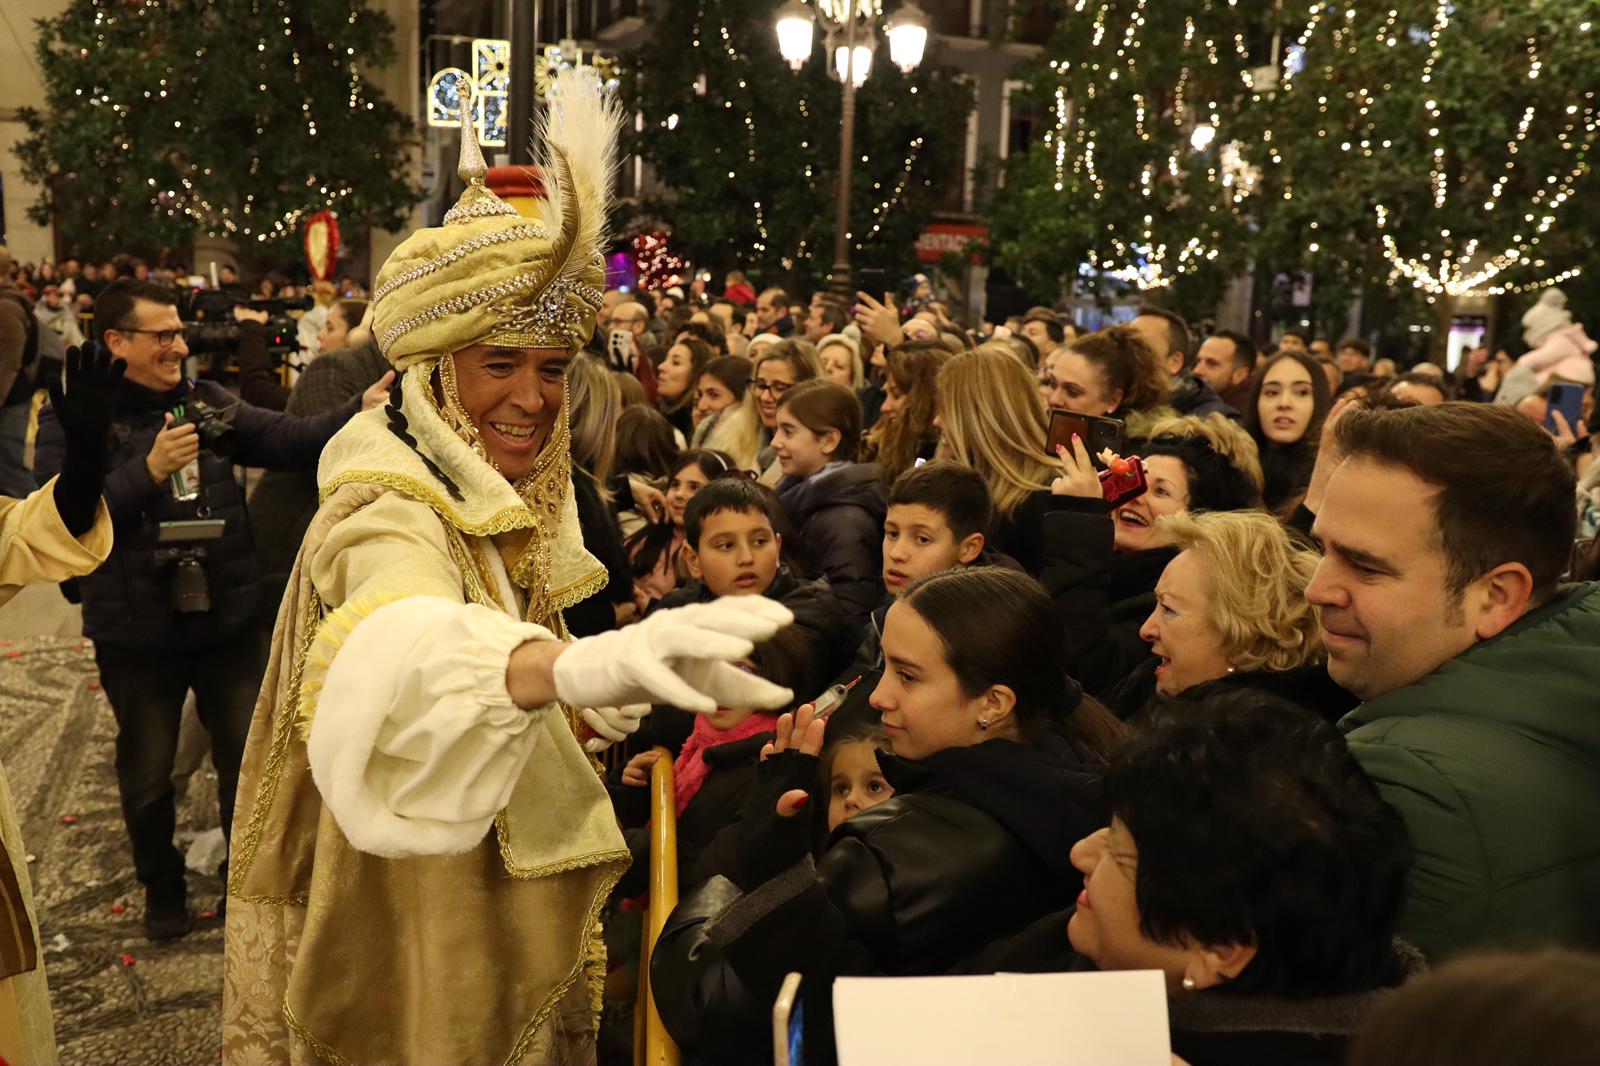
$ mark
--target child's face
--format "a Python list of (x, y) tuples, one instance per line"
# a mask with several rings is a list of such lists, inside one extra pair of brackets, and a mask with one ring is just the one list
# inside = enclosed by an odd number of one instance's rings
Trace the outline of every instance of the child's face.
[(765, 512), (724, 510), (709, 514), (703, 521), (698, 544), (686, 547), (685, 559), (692, 575), (701, 579), (714, 596), (763, 594), (774, 581), (779, 567), (781, 538), (775, 534)]
[(682, 530), (685, 509), (695, 493), (705, 486), (709, 480), (697, 463), (689, 463), (673, 474), (666, 491), (665, 497), (668, 514), (674, 526)]
[(830, 462), (838, 442), (836, 433), (817, 434), (798, 421), (788, 408), (780, 408), (777, 412), (772, 444), (783, 474), (804, 478), (817, 473)]
[(888, 591), (895, 596), (919, 578), (970, 563), (981, 553), (983, 542), (982, 534), (974, 534), (958, 542), (949, 528), (943, 513), (921, 504), (896, 504), (889, 507), (884, 524), (882, 577)]
[(881, 773), (876, 757), (876, 744), (868, 739), (841, 744), (833, 757), (829, 783), (828, 829), (831, 833), (841, 823), (858, 813), (890, 798), (894, 791)]

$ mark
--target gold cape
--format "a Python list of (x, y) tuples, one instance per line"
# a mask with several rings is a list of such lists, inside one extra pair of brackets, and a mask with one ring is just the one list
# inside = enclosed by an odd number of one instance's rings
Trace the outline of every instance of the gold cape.
[[(521, 547), (506, 570), (527, 595), (527, 618), (564, 635), (559, 612), (605, 585), (605, 571), (582, 547), (564, 447), (532, 479), (524, 499), (447, 427), (430, 397), (429, 362), (405, 373), (403, 410), (420, 447), (457, 481), (462, 499), (451, 498), (415, 452), (388, 429), (383, 407), (358, 415), (327, 445), (318, 474), (324, 500), (305, 537), (275, 629), (271, 656), (249, 735), (239, 782), (227, 911), (223, 1061), (231, 1066), (322, 1064), (437, 1066), (591, 1062), (604, 961), (597, 914), (629, 858), (595, 767), (575, 738), (572, 709), (535, 711), (544, 731), (507, 805), (479, 847), (460, 855), (387, 859), (354, 850), (321, 800), (309, 770), (303, 731), (312, 713), (337, 714), (337, 707), (315, 708), (320, 680), (343, 634), (375, 607), (408, 595), (444, 595), (502, 610), (485, 556), (489, 535), (510, 534)], [(311, 577), (320, 556), (339, 577), (320, 590)]]

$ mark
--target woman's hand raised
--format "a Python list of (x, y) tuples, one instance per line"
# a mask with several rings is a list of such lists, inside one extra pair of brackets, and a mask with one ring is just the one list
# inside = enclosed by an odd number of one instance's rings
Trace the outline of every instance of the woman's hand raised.
[(1063, 472), (1052, 481), (1051, 489), (1052, 495), (1094, 499), (1103, 499), (1102, 485), (1086, 446), (1077, 433), (1071, 437), (1072, 447), (1070, 451), (1064, 446), (1058, 445), (1057, 454)]

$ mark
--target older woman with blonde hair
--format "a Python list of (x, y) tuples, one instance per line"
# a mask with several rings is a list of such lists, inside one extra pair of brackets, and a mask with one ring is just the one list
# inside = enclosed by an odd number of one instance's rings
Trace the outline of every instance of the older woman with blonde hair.
[(1358, 702), (1329, 678), (1325, 666), (1326, 655), (1316, 614), (1304, 593), (1317, 567), (1319, 555), (1301, 544), (1269, 513), (1254, 511), (1179, 513), (1162, 518), (1159, 525), (1179, 553), (1168, 563), (1156, 586), (1156, 603), (1140, 630), (1155, 658), (1127, 680), (1132, 689), (1153, 687), (1159, 695), (1197, 697), (1220, 687), (1247, 687), (1282, 697), (1334, 722)]
[(995, 512), (994, 526), (987, 542), (991, 550), (1014, 557), (1029, 573), (1038, 573), (1043, 557), (1042, 516), (1049, 507), (1055, 467), (1045, 453), (1046, 423), (1034, 379), (1017, 358), (1000, 351), (974, 349), (951, 357), (938, 373), (938, 413), (934, 424), (942, 430), (938, 456), (953, 459), (975, 469), (988, 485)]
[(1178, 513), (1243, 511), (1261, 507), (1263, 479), (1255, 443), (1243, 428), (1217, 414), (1205, 417), (1175, 416), (1153, 422), (1141, 437), (1128, 439), (1126, 451), (1142, 457), (1148, 490), (1107, 510), (1098, 478), (1085, 449), (1060, 456), (1060, 474), (1051, 487), (1062, 498), (1043, 516), (1044, 560), (1040, 575), (1070, 631), (1067, 667), (1090, 692), (1128, 712), (1139, 706), (1123, 703), (1122, 681), (1149, 661), (1149, 648), (1138, 632), (1155, 604), (1155, 584), (1178, 551), (1161, 519)]

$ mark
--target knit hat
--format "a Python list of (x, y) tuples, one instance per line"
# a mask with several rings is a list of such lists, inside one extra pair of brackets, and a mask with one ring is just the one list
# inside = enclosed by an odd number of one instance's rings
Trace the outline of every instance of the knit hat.
[(1539, 299), (1523, 316), (1521, 322), (1524, 328), (1524, 340), (1530, 348), (1537, 347), (1550, 332), (1572, 325), (1572, 314), (1566, 309), (1567, 297), (1558, 287), (1551, 287), (1544, 292)]
[(441, 226), (416, 231), (394, 251), (379, 272), (374, 291), (374, 335), (385, 356), (398, 370), (478, 344), (512, 347), (554, 347), (577, 351), (591, 335), (604, 284), (603, 246), (606, 209), (614, 166), (618, 110), (602, 93), (597, 75), (582, 67), (557, 76), (547, 96), (548, 108), (533, 141), (542, 147), (541, 167), (547, 196), (538, 202), (539, 220), (526, 219), (485, 186), (487, 169), (475, 136), (468, 99), (464, 95), (459, 173), (468, 186)]

